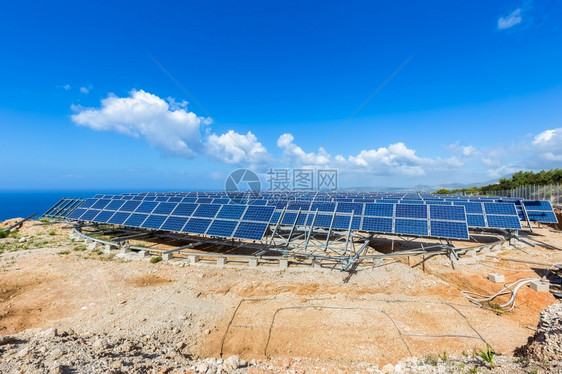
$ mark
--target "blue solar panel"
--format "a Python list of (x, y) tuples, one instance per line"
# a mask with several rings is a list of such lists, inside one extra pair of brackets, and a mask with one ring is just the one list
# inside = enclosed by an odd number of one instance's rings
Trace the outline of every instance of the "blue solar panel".
[(89, 209), (80, 217), (80, 220), (89, 221), (90, 221), (101, 211), (97, 210)]
[(543, 211), (527, 211), (527, 215), (530, 221), (536, 222), (551, 223), (557, 223), (558, 221), (554, 212), (550, 211), (551, 212)]
[(434, 219), (443, 220), (465, 221), (465, 211), (463, 206), (454, 206), (434, 205), (430, 205), (430, 217), (433, 221)]
[(108, 221), (108, 223), (112, 224), (121, 225), (124, 223), (131, 214), (131, 213), (120, 212), (116, 212)]
[(180, 197), (170, 197), (168, 201), (168, 202), (177, 203), (182, 201), (182, 198)]
[(162, 215), (158, 215), (152, 214), (147, 218), (141, 226), (141, 227), (146, 228), (155, 229), (159, 229), (160, 227), (166, 219), (166, 216)]
[(363, 231), (374, 232), (388, 233), (392, 233), (392, 226), (393, 220), (390, 218), (366, 217), (363, 218), (362, 229)]
[(483, 214), (482, 205), (481, 203), (473, 202), (454, 202), (454, 205), (460, 205), (465, 206), (466, 212), (468, 214)]
[(92, 205), (91, 208), (98, 209), (103, 209), (112, 201), (109, 199), (100, 199)]
[(215, 219), (207, 231), (207, 235), (218, 236), (227, 238), (232, 237), (232, 234), (236, 227), (238, 223), (237, 221), (221, 220)]
[(465, 239), (469, 239), (468, 229), (466, 223), (462, 222), (439, 221), (431, 220), (430, 223), (431, 236), (435, 237), (450, 238)]
[(180, 232), (181, 230), (184, 226), (188, 219), (187, 217), (177, 217), (171, 216), (167, 218), (167, 219), (161, 227), (162, 230), (165, 230), (175, 232)]
[(144, 201), (139, 205), (135, 211), (135, 213), (151, 213), (158, 204), (158, 202), (152, 201)]
[(311, 205), (309, 202), (291, 202), (287, 205), (287, 209), (290, 210), (309, 210)]
[(102, 223), (107, 223), (107, 222), (115, 212), (113, 211), (102, 211), (93, 219), (92, 220), (93, 222)]
[(88, 198), (90, 199), (87, 199), (82, 203), (80, 207), (83, 208), (89, 208), (95, 203), (96, 203), (98, 199), (92, 198)]
[(552, 211), (552, 207), (550, 202), (545, 200), (541, 201), (539, 200), (531, 201), (533, 200), (526, 200), (522, 202), (527, 210), (542, 211)]
[(80, 208), (76, 208), (70, 215), (69, 214), (67, 218), (72, 219), (78, 219), (88, 210), (86, 209)]
[(183, 216), (187, 217), (191, 216), (193, 212), (196, 208), (198, 204), (188, 203), (179, 203), (176, 208), (173, 212), (172, 215), (177, 216)]
[(246, 208), (246, 205), (234, 205), (230, 204), (232, 205), (223, 205), (216, 217), (218, 218), (231, 219), (240, 219), (242, 216)]
[(277, 224), (279, 220), (281, 214), (282, 213), (277, 211), (275, 212), (274, 212), (270, 221), (271, 224)]
[(297, 215), (297, 212), (285, 212), (285, 213), (281, 222), (282, 225), (291, 225), (295, 224)]
[(147, 214), (133, 213), (135, 214), (131, 214), (129, 218), (122, 224), (126, 226), (137, 227), (141, 227), (141, 225), (148, 216)]
[(364, 204), (362, 203), (340, 202), (338, 202), (336, 210), (337, 212), (341, 212), (350, 213), (354, 212), (355, 215), (362, 215), (363, 213), (363, 208)]
[(171, 213), (177, 206), (177, 203), (163, 202), (162, 202), (154, 209), (153, 213), (156, 214), (163, 214), (167, 215)]
[(467, 214), (467, 222), (469, 227), (486, 227), (485, 218), (484, 220), (484, 215), (480, 214)]
[(133, 212), (140, 204), (141, 203), (140, 201), (130, 200), (129, 200), (118, 210), (120, 211), (129, 212)]
[(516, 208), (515, 210), (515, 205), (512, 203), (484, 203), (485, 212), (488, 216), (488, 214), (509, 215), (517, 215)]
[(493, 228), (516, 229), (521, 229), (521, 225), (519, 219), (517, 215), (512, 216), (502, 215), (486, 215), (487, 223), (487, 227)]
[(244, 239), (257, 240), (261, 240), (267, 228), (268, 223), (255, 222), (240, 222), (236, 231), (234, 235), (235, 238)]
[(213, 218), (221, 207), (221, 205), (207, 204), (200, 204), (199, 206), (192, 215), (192, 216), (196, 217)]
[[(349, 229), (349, 227), (351, 216), (337, 215), (336, 216), (333, 222), (333, 226), (331, 226), (335, 229), (340, 229), (345, 230)], [(358, 230), (360, 229), (361, 217), (357, 216), (358, 217), (354, 217), (351, 227), (352, 230)]]
[[(331, 224), (333, 215), (323, 214), (318, 214), (315, 221), (314, 226), (316, 227), (329, 228)], [(309, 226), (312, 224), (312, 221), (314, 217), (314, 214), (310, 214), (307, 220), (306, 225)]]
[(115, 211), (119, 209), (125, 202), (124, 200), (120, 200), (114, 199), (115, 200), (111, 200), (111, 201), (105, 208), (105, 210), (111, 210)]
[(184, 232), (199, 234), (204, 234), (206, 231), (212, 220), (211, 219), (199, 218), (191, 218), (183, 228), (181, 231)]
[(394, 211), (394, 204), (374, 203), (369, 203), (365, 204), (365, 208), (364, 215), (366, 216), (389, 217), (393, 217)]
[(413, 218), (427, 218), (427, 205), (403, 204), (396, 204), (396, 217)]
[(334, 212), (335, 210), (336, 204), (334, 203), (313, 203), (311, 206), (311, 211), (315, 211), (317, 210), (320, 212)]
[(404, 234), (424, 236), (428, 236), (427, 220), (399, 219), (397, 218), (395, 221), (395, 233), (400, 234)]
[(252, 221), (269, 222), (275, 208), (272, 206), (248, 206), (243, 218), (244, 221)]

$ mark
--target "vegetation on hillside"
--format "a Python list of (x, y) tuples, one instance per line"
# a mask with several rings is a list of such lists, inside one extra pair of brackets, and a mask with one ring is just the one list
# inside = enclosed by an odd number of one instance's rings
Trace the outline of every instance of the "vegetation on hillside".
[(483, 195), (488, 194), (494, 194), (495, 191), (509, 190), (521, 186), (536, 185), (540, 186), (544, 185), (557, 184), (562, 183), (562, 169), (556, 168), (558, 169), (542, 170), (536, 173), (531, 171), (520, 171), (513, 174), (511, 178), (503, 178), (499, 180), (499, 183), (480, 187), (473, 187), (460, 189), (448, 190), (443, 188), (435, 192), (435, 194), (456, 194), (460, 193), (473, 194), (479, 194)]

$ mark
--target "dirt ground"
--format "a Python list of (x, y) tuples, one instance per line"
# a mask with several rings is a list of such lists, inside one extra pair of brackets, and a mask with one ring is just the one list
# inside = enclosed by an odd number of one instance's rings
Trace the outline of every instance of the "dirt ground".
[(395, 364), (406, 357), (446, 354), (460, 356), (464, 352), (484, 347), (486, 341), (498, 352), (508, 356), (527, 341), (537, 323), (540, 310), (557, 301), (552, 294), (535, 292), (525, 286), (517, 293), (516, 306), (512, 312), (499, 313), (477, 307), (462, 296), (461, 289), (490, 294), (504, 287), (487, 280), (490, 272), (505, 274), (506, 282), (546, 275), (547, 266), (511, 261), (518, 260), (550, 264), (562, 264), (562, 232), (546, 227), (539, 229), (528, 240), (538, 245), (492, 253), (475, 261), (456, 262), (454, 270), (448, 257), (438, 256), (426, 261), (424, 272), (417, 258), (388, 261), (382, 266), (361, 268), (347, 280), (347, 274), (337, 271), (305, 267), (291, 267), (283, 272), (273, 268), (251, 268), (241, 265), (220, 267), (199, 263), (188, 266), (178, 261), (152, 263), (133, 254), (117, 255), (86, 249), (82, 243), (69, 240), (63, 224), (49, 225), (38, 222), (26, 222), (14, 238), (0, 239), (0, 334), (7, 335), (33, 328), (70, 328), (82, 334), (117, 331), (142, 336), (177, 327), (194, 357), (226, 357), (235, 354), (248, 361), (269, 359), (278, 360), (297, 357), (335, 364), (342, 363), (367, 362), (382, 366), (389, 363)]

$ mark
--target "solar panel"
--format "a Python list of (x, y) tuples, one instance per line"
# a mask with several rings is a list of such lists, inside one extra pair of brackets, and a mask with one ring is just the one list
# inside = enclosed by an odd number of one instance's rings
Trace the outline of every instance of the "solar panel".
[(223, 220), (216, 219), (212, 223), (207, 232), (207, 235), (225, 237), (227, 238), (232, 237), (232, 233), (233, 233), (238, 223), (237, 221)]
[(187, 217), (191, 216), (194, 211), (197, 207), (197, 204), (189, 203), (179, 203), (176, 208), (173, 212), (172, 215), (177, 216), (183, 216)]
[(393, 219), (391, 218), (367, 217), (366, 215), (363, 219), (361, 230), (366, 231), (373, 232), (388, 233), (392, 233)]
[(89, 209), (79, 218), (81, 219), (79, 220), (90, 221), (100, 212), (99, 210)]
[(72, 219), (76, 219), (76, 220), (80, 218), (87, 210), (87, 209), (80, 208), (76, 208), (71, 214), (69, 214), (67, 218)]
[(404, 219), (398, 218), (395, 221), (395, 227), (394, 231), (398, 234), (402, 234), (422, 236), (428, 236), (428, 229), (427, 220)]
[(211, 218), (215, 217), (216, 214), (221, 207), (221, 205), (207, 204), (200, 204), (199, 206), (192, 215), (192, 216), (196, 217)]
[(554, 212), (536, 211), (527, 211), (527, 215), (530, 221), (536, 222), (551, 223), (557, 223), (558, 221), (556, 216)]
[(485, 219), (483, 214), (467, 214), (467, 222), (469, 227), (479, 227), (483, 228), (486, 227)]
[(122, 225), (127, 219), (131, 214), (131, 213), (120, 212), (116, 212), (108, 221), (107, 223), (118, 225)]
[(156, 214), (162, 214), (167, 215), (171, 213), (177, 206), (177, 203), (163, 202), (162, 202), (154, 209), (153, 213)]
[(268, 223), (256, 222), (240, 222), (233, 237), (241, 239), (258, 240), (262, 239), (268, 226)]
[(141, 203), (140, 201), (130, 200), (129, 199), (120, 209), (119, 207), (119, 211), (129, 212), (133, 212)]
[(108, 210), (117, 211), (125, 202), (124, 200), (120, 200), (114, 199), (115, 200), (111, 200), (111, 202), (103, 209)]
[(151, 213), (158, 204), (158, 202), (150, 201), (144, 201), (139, 205), (135, 211), (135, 213)]
[(525, 207), (526, 212), (528, 217), (530, 221), (548, 223), (557, 223), (558, 221), (556, 216), (549, 201), (540, 201), (538, 200), (534, 201), (528, 200), (521, 201)]
[(201, 218), (191, 218), (186, 224), (181, 231), (183, 232), (199, 234), (204, 234), (206, 231), (212, 220), (211, 219)]
[(514, 229), (521, 229), (521, 225), (518, 216), (513, 216), (491, 215), (486, 216), (487, 223), (487, 227), (493, 228)]
[(515, 205), (512, 203), (484, 203), (484, 208), (487, 215), (491, 214), (504, 215), (517, 215), (516, 208), (515, 210)]
[(334, 203), (313, 203), (311, 206), (311, 211), (315, 211), (317, 210), (321, 212), (334, 212), (336, 207), (336, 204)]
[(88, 198), (90, 199), (86, 199), (81, 205), (82, 208), (90, 208), (93, 204), (97, 202), (98, 199), (92, 198)]
[(367, 216), (390, 217), (393, 217), (394, 211), (394, 204), (374, 203), (366, 203), (365, 206), (365, 210), (364, 215)]
[(352, 213), (352, 212), (357, 215), (362, 215), (363, 213), (363, 208), (364, 204), (362, 203), (340, 202), (338, 202), (336, 209), (337, 212)]
[(466, 212), (468, 214), (483, 214), (482, 204), (481, 203), (473, 202), (453, 202), (454, 205), (460, 205), (465, 206)]
[(412, 218), (427, 218), (427, 205), (403, 204), (396, 204), (396, 210), (395, 217)]
[(166, 220), (166, 216), (162, 215), (157, 215), (153, 214), (149, 216), (148, 217), (141, 226), (142, 228), (159, 229), (162, 225), (165, 220)]
[(430, 217), (433, 221), (435, 219), (440, 220), (444, 220), (465, 221), (465, 209), (461, 206), (455, 206), (433, 205), (429, 205), (430, 211)]
[(100, 213), (93, 219), (92, 220), (93, 222), (102, 223), (107, 223), (107, 222), (115, 212), (111, 211), (100, 211)]
[(253, 206), (249, 205), (244, 215), (243, 220), (246, 221), (252, 221), (269, 222), (275, 208), (272, 206)]
[(180, 232), (183, 227), (188, 220), (188, 218), (186, 217), (181, 217), (169, 216), (161, 227), (162, 230), (170, 231), (175, 232)]
[(106, 207), (106, 205), (110, 203), (112, 201), (109, 199), (100, 199), (92, 205), (91, 208), (96, 209), (102, 209)]
[(469, 239), (469, 235), (468, 230), (466, 223), (462, 222), (441, 221), (435, 220), (431, 220), (430, 223), (431, 236), (436, 237), (450, 238), (465, 239)]
[(147, 214), (135, 213), (134, 213), (129, 216), (129, 218), (122, 224), (126, 226), (137, 227), (141, 227), (141, 225), (148, 216)]
[(240, 219), (242, 216), (247, 207), (246, 205), (223, 205), (216, 217), (218, 218), (229, 219)]
[(541, 211), (552, 211), (552, 207), (550, 202), (545, 200), (524, 200), (522, 202), (526, 209), (526, 210)]

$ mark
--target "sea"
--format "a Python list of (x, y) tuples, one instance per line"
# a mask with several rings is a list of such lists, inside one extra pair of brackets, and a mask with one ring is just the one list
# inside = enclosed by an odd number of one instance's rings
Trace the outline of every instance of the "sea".
[[(37, 212), (36, 220), (40, 216), (61, 199), (66, 197), (83, 198), (91, 197), (99, 193), (92, 191), (0, 191), (0, 222), (12, 218), (25, 218)], [(106, 193), (123, 193), (121, 192), (111, 191)]]

